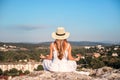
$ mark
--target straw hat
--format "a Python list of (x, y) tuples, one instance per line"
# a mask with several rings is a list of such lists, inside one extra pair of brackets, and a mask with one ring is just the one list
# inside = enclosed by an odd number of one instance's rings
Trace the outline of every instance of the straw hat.
[(67, 39), (69, 37), (70, 33), (69, 32), (65, 32), (65, 29), (62, 27), (58, 27), (55, 33), (54, 31), (52, 34), (52, 38), (55, 39)]

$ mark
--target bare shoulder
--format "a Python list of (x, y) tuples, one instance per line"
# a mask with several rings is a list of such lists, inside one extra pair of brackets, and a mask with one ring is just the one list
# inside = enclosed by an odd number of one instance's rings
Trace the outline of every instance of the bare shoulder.
[(68, 41), (67, 46), (68, 49), (71, 48), (71, 45)]
[(68, 42), (67, 41), (67, 45), (71, 45), (70, 46), (72, 45)]
[(53, 41), (51, 44), (50, 42), (50, 46), (54, 45)]
[(50, 48), (53, 48), (54, 44), (53, 42), (51, 43), (50, 44)]

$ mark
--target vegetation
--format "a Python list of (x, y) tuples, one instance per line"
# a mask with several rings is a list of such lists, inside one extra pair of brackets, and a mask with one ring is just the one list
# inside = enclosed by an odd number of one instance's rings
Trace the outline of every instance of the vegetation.
[[(94, 69), (99, 68), (105, 66), (109, 66), (114, 68), (118, 68), (116, 69), (120, 68), (120, 49), (117, 50), (114, 50), (114, 48), (116, 45), (109, 46), (105, 46), (105, 49), (99, 49), (96, 47), (92, 47), (88, 49), (86, 49), (82, 46), (80, 46), (76, 43), (77, 46), (75, 46), (72, 44), (71, 43), (72, 47), (72, 54), (75, 58), (75, 55), (79, 53), (84, 56), (85, 56), (85, 59), (82, 59), (76, 63), (79, 64), (84, 64), (84, 66), (82, 67), (96, 68)], [(0, 62), (17, 62), (21, 60), (23, 61), (26, 60), (28, 61), (32, 59), (32, 60), (39, 61), (40, 61), (40, 57), (39, 59), (40, 54), (45, 54), (43, 55), (49, 54), (49, 48), (48, 48), (50, 43), (42, 44), (31, 44), (15, 43), (17, 44), (13, 43), (8, 43), (5, 45), (12, 45), (14, 46), (27, 48), (29, 50), (17, 50), (9, 51), (3, 52), (5, 51), (0, 51)], [(93, 54), (95, 52), (99, 52), (102, 56), (99, 58), (94, 58), (88, 54)], [(112, 57), (112, 53), (118, 53), (118, 57)], [(43, 70), (42, 66), (37, 66), (39, 67), (35, 70)], [(11, 72), (8, 71), (4, 71), (7, 73), (3, 73), (6, 74)], [(1, 43), (0, 46), (1, 46), (5, 43)], [(108, 57), (101, 57), (105, 55)], [(120, 46), (118, 47), (120, 48)], [(17, 73), (16, 74), (17, 76)]]
[(9, 70), (7, 74), (9, 76), (18, 76), (19, 75), (19, 71), (17, 69), (13, 68)]
[(90, 64), (89, 64), (91, 68), (95, 69), (100, 68), (104, 66), (105, 66), (104, 62), (99, 59), (94, 58), (94, 59), (91, 60)]
[(105, 61), (106, 65), (114, 68), (119, 69), (120, 67), (120, 57), (109, 57), (107, 61)]
[(38, 65), (37, 69), (34, 70), (37, 71), (43, 70), (43, 66), (42, 65)]
[(22, 70), (18, 70), (15, 68), (11, 68), (13, 69), (2, 71), (0, 68), (0, 75), (8, 76), (12, 76), (25, 75), (31, 73), (29, 72), (31, 71), (27, 70), (23, 72)]
[(25, 75), (31, 73), (29, 72), (31, 71), (28, 70), (24, 71), (24, 73)]
[(3, 73), (2, 69), (0, 69), (0, 75), (4, 74)]
[(38, 49), (40, 50), (36, 50), (22, 51), (12, 51), (4, 52), (0, 52), (0, 62), (16, 62), (20, 60), (25, 60), (26, 59), (27, 60), (32, 59), (36, 61), (39, 61), (40, 57), (39, 59), (40, 54), (48, 54), (49, 50), (47, 49)]

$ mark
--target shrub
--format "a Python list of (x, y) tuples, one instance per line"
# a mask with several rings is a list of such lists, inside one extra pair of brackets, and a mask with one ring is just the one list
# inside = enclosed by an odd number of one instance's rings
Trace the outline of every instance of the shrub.
[(42, 65), (38, 65), (37, 69), (34, 70), (37, 71), (43, 70), (43, 66)]
[(17, 71), (19, 72), (19, 75), (23, 74), (22, 70)]
[(4, 75), (8, 75), (9, 71), (7, 70), (6, 69), (3, 73)]
[(31, 71), (28, 70), (24, 71), (24, 73), (25, 75), (31, 73), (29, 72)]
[(3, 73), (2, 69), (0, 69), (0, 75), (4, 74)]
[(19, 71), (17, 69), (13, 68), (9, 70), (8, 75), (11, 76), (15, 76), (19, 75)]

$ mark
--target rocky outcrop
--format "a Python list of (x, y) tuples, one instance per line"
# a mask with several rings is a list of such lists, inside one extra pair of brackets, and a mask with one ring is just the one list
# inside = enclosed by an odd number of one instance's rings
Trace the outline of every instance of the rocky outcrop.
[(95, 80), (120, 80), (120, 69), (114, 69), (110, 67), (104, 67), (102, 68), (101, 68), (94, 70), (96, 72), (92, 75), (95, 75), (93, 76)]
[(108, 67), (105, 67), (97, 69), (91, 70), (93, 69), (88, 69), (84, 68), (80, 70), (86, 72), (90, 72), (90, 74), (88, 75), (80, 73), (79, 71), (75, 72), (56, 72), (42, 71), (36, 71), (32, 73), (31, 73), (28, 75), (22, 76), (18, 76), (11, 79), (12, 80), (120, 80), (120, 69), (115, 69)]
[(38, 71), (36, 72), (35, 72), (25, 76), (21, 76), (13, 78), (12, 80), (92, 80), (92, 77), (82, 74), (79, 74), (74, 72), (68, 73), (70, 72), (54, 72), (42, 71)]

